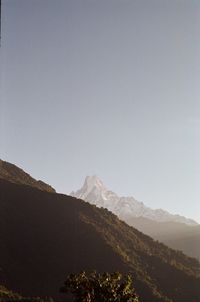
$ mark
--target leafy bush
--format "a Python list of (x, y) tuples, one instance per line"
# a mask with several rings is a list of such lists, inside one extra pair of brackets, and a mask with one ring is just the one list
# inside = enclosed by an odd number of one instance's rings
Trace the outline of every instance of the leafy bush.
[(65, 293), (70, 292), (74, 295), (74, 301), (79, 302), (139, 302), (138, 297), (132, 285), (132, 279), (130, 275), (123, 276), (119, 272), (111, 273), (106, 273), (100, 274), (94, 271), (94, 272), (87, 274), (84, 271), (78, 274), (70, 274), (67, 278), (65, 282), (65, 286), (61, 288), (61, 292)]

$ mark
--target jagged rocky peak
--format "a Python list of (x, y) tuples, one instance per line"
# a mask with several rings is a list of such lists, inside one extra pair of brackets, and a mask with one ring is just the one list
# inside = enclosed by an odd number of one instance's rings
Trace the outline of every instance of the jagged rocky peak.
[(97, 187), (99, 189), (103, 189), (105, 187), (103, 183), (100, 178), (96, 175), (92, 175), (94, 176), (86, 176), (85, 181), (83, 186), (86, 187), (90, 188)]
[(170, 214), (170, 213), (162, 209), (152, 209), (148, 207), (141, 202), (137, 201), (134, 197), (121, 197), (107, 188), (102, 181), (96, 174), (92, 176), (87, 176), (82, 187), (78, 191), (70, 193), (73, 196), (82, 199), (92, 204), (94, 204), (98, 207), (102, 207), (106, 208), (115, 214), (121, 219), (128, 223), (131, 218), (138, 217), (142, 217), (150, 219), (159, 222), (169, 222), (171, 221), (184, 223), (189, 225), (193, 225), (197, 224), (194, 220), (183, 217), (184, 216)]
[(113, 212), (113, 207), (119, 199), (119, 197), (113, 192), (107, 189), (107, 188), (102, 181), (97, 175), (92, 175), (94, 176), (87, 176), (85, 179), (83, 186), (77, 191), (70, 194), (71, 195), (75, 197), (80, 198), (92, 204), (94, 204), (99, 207), (103, 207), (108, 209)]

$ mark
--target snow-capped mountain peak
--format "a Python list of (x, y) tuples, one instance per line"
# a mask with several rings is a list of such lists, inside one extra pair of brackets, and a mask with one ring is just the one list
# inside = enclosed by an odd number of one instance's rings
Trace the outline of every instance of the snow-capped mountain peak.
[(131, 218), (138, 217), (144, 217), (155, 221), (162, 222), (169, 222), (171, 221), (184, 223), (189, 225), (193, 225), (197, 224), (194, 220), (183, 217), (184, 216), (170, 214), (170, 213), (161, 209), (152, 209), (146, 206), (141, 202), (137, 201), (134, 197), (120, 197), (115, 193), (107, 189), (107, 188), (99, 177), (95, 175), (91, 176), (87, 176), (81, 189), (75, 192), (71, 192), (70, 195), (84, 200), (99, 207), (106, 208), (115, 214), (121, 219), (130, 224)]
[(103, 183), (99, 177), (95, 175), (91, 176), (88, 176), (85, 178), (84, 187), (87, 187), (88, 191), (89, 190), (94, 187), (96, 187), (100, 190), (103, 190), (104, 188), (106, 189)]
[(87, 176), (81, 189), (77, 191), (70, 194), (71, 195), (75, 197), (80, 198), (92, 204), (94, 204), (99, 207), (102, 207), (107, 208), (112, 211), (112, 201), (118, 200), (119, 198), (116, 194), (108, 190), (99, 177), (95, 175), (91, 176)]

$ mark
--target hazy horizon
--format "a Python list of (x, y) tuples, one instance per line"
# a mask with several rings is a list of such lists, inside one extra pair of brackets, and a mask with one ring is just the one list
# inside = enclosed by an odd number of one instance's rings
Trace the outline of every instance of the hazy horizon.
[(175, 214), (179, 214), (193, 219), (200, 223), (200, 182), (200, 104), (199, 100), (200, 90), (199, 82), (200, 78), (200, 2), (196, 0), (149, 0), (103, 0), (99, 1), (91, 0), (42, 0), (2, 0), (1, 70), (0, 135), (1, 135), (0, 158), (15, 164), (33, 176), (50, 184), (59, 192), (68, 193), (81, 187), (86, 176), (95, 174), (99, 176), (108, 188), (120, 195), (132, 196), (152, 208), (161, 208)]

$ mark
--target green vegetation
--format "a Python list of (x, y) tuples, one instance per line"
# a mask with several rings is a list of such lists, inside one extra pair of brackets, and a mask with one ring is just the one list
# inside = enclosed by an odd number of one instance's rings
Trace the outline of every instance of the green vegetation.
[(96, 270), (98, 273), (119, 271), (125, 274), (130, 273), (134, 281), (134, 286), (139, 296), (141, 302), (200, 302), (200, 263), (195, 259), (186, 256), (182, 253), (175, 251), (145, 235), (121, 221), (115, 215), (104, 209), (100, 209), (80, 200), (60, 194), (51, 194), (28, 186), (18, 185), (0, 179), (0, 189), (1, 193), (0, 204), (0, 222), (1, 238), (0, 242), (1, 276), (7, 286), (16, 288), (19, 292), (31, 297), (36, 295), (40, 297), (51, 296), (56, 300), (60, 298), (59, 290), (61, 283), (70, 272), (76, 273), (83, 270), (90, 271)]
[[(198, 294), (200, 283), (200, 264), (197, 259), (188, 257), (180, 251), (176, 251), (155, 240), (122, 222), (114, 215), (107, 210), (103, 209), (99, 209), (93, 206), (93, 214), (85, 212), (82, 212), (80, 216), (82, 220), (92, 226), (107, 243), (122, 258), (124, 262), (128, 264), (133, 276), (136, 281), (136, 288), (139, 294), (142, 295), (141, 283), (145, 284), (153, 294), (157, 297), (158, 301), (188, 301), (188, 299), (195, 302), (200, 301), (200, 295)], [(144, 296), (147, 300), (147, 295)], [(190, 279), (192, 283), (192, 287), (190, 281)]]
[(17, 293), (15, 293), (10, 290), (8, 290), (5, 286), (1, 285), (0, 286), (0, 302), (9, 301), (7, 300), (11, 301), (14, 300), (18, 300), (22, 299), (22, 296)]
[(137, 294), (136, 294), (132, 284), (132, 279), (130, 275), (123, 276), (119, 272), (111, 273), (112, 274), (106, 273), (100, 274), (94, 271), (94, 272), (87, 274), (84, 271), (78, 274), (70, 274), (67, 278), (65, 282), (65, 286), (61, 288), (61, 292), (71, 292), (75, 296), (73, 301), (80, 302), (139, 302)]
[(1, 285), (0, 286), (0, 302), (35, 302), (54, 302), (52, 298), (46, 297), (47, 298), (33, 297), (24, 297), (18, 293), (12, 291), (6, 288), (5, 286)]
[(37, 180), (32, 177), (21, 169), (15, 165), (8, 162), (4, 161), (0, 159), (0, 179), (4, 179), (17, 184), (21, 184), (31, 186), (41, 190), (44, 191), (55, 193), (55, 189), (53, 188), (49, 185), (40, 180)]

